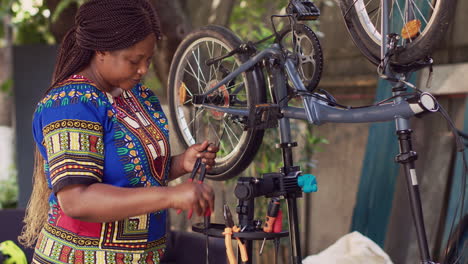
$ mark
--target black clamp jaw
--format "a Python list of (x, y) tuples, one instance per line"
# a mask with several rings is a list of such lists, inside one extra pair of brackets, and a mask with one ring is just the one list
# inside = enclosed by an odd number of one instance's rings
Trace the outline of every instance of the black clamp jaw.
[(235, 193), (236, 197), (240, 200), (249, 200), (259, 196), (272, 197), (286, 196), (293, 194), (297, 197), (302, 197), (302, 190), (298, 183), (298, 178), (300, 175), (300, 171), (287, 174), (286, 176), (284, 173), (269, 173), (263, 174), (263, 178), (247, 177), (240, 177), (237, 184), (235, 189)]
[(297, 20), (301, 21), (313, 20), (317, 20), (320, 15), (320, 10), (316, 7), (314, 3), (308, 0), (291, 0), (286, 10), (288, 14), (294, 15), (295, 16)]

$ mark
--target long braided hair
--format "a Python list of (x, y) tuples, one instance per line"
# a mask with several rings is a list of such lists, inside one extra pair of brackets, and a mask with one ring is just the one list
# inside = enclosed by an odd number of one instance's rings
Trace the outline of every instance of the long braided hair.
[[(59, 49), (51, 84), (48, 91), (74, 74), (88, 66), (96, 51), (113, 51), (128, 48), (142, 40), (150, 34), (155, 34), (157, 39), (161, 39), (160, 25), (158, 16), (150, 3), (146, 0), (89, 0), (79, 8), (75, 18), (75, 25), (66, 34)], [(36, 147), (33, 182), (33, 190), (26, 211), (24, 221), (25, 225), (22, 233), (18, 239), (25, 247), (33, 247), (38, 235), (46, 221), (49, 208), (48, 199), (51, 192), (47, 185), (46, 177), (44, 173), (44, 159)]]

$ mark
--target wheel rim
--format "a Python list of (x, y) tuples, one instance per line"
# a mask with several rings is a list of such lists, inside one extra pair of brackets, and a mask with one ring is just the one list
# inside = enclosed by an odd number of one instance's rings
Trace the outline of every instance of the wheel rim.
[[(191, 98), (195, 94), (200, 94), (210, 89), (229, 73), (238, 67), (241, 63), (237, 57), (233, 56), (209, 66), (204, 63), (207, 59), (227, 54), (232, 49), (220, 40), (210, 37), (205, 37), (195, 41), (186, 49), (176, 70), (174, 103), (176, 110), (176, 121), (186, 144), (189, 146), (207, 139), (219, 145), (220, 150), (217, 154), (216, 164), (223, 164), (232, 158), (248, 140), (248, 134), (244, 129), (244, 125), (239, 118), (194, 105)], [(208, 101), (216, 106), (239, 108), (247, 108), (249, 104), (248, 99), (248, 93), (245, 73), (242, 73), (232, 81), (222, 86), (207, 97)], [(217, 175), (216, 166), (211, 173)]]
[[(397, 33), (398, 35), (402, 35), (403, 26), (412, 20), (405, 17), (408, 6), (413, 6), (414, 19), (421, 22), (419, 31), (419, 37), (424, 36), (426, 31), (430, 28), (433, 21), (437, 14), (442, 0), (410, 0), (406, 1), (398, 0), (391, 0), (389, 6), (390, 10), (389, 29), (389, 33)], [(367, 35), (379, 46), (382, 38), (381, 33), (381, 0), (356, 0), (354, 7), (360, 22)], [(418, 37), (410, 38), (406, 41), (402, 39), (399, 44), (403, 46), (407, 45), (418, 39)], [(408, 30), (404, 30), (404, 32), (408, 32)]]

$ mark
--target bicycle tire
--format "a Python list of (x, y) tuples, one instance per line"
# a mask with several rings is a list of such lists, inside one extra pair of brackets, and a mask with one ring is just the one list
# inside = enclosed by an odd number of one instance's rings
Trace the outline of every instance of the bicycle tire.
[[(420, 60), (427, 58), (443, 37), (449, 25), (454, 9), (454, 1), (448, 0), (432, 0), (433, 6), (426, 0), (414, 0), (415, 7), (421, 6), (415, 12), (417, 18), (423, 21), (423, 28), (419, 35), (408, 43), (404, 43), (400, 40), (401, 47), (391, 59), (391, 63), (395, 65), (407, 65)], [(370, 17), (370, 13), (374, 13), (378, 15), (380, 12), (380, 2), (377, 6), (363, 2), (373, 0), (340, 0), (341, 11), (347, 28), (353, 41), (357, 47), (367, 58), (373, 65), (378, 65), (381, 61), (381, 53), (380, 49), (381, 45), (381, 38), (380, 34), (377, 30), (380, 26), (378, 21), (372, 22)], [(394, 10), (399, 13), (400, 17), (403, 17), (402, 8), (397, 0), (392, 2)], [(421, 11), (423, 7), (429, 8), (429, 17), (425, 20), (421, 18), (424, 11)], [(393, 31), (391, 28), (389, 33), (396, 33), (400, 35), (402, 25)], [(397, 18), (389, 20), (389, 24), (398, 20)]]
[[(215, 166), (207, 173), (206, 177), (213, 180), (225, 180), (235, 177), (245, 169), (252, 161), (262, 142), (264, 131), (245, 127), (241, 120), (226, 114), (200, 108), (199, 112), (193, 103), (189, 97), (203, 90), (203, 87), (212, 87), (227, 75), (227, 67), (231, 73), (235, 66), (239, 66), (250, 58), (247, 54), (239, 53), (210, 66), (205, 65), (207, 59), (226, 54), (240, 46), (242, 42), (232, 31), (221, 26), (210, 25), (201, 28), (187, 35), (177, 48), (171, 64), (168, 83), (169, 112), (175, 125), (173, 126), (179, 139), (186, 148), (203, 140), (202, 134), (199, 130), (204, 125), (212, 127), (211, 132), (203, 134), (205, 136), (210, 133), (216, 135), (220, 145), (220, 150), (217, 155)], [(250, 106), (266, 102), (266, 92), (264, 78), (260, 66), (255, 66), (242, 74), (224, 86), (213, 92), (213, 99), (216, 95), (218, 105), (248, 109)], [(193, 125), (199, 122), (205, 122), (199, 125)], [(213, 121), (220, 126), (213, 125)], [(196, 71), (192, 65), (196, 65)], [(189, 94), (188, 98), (184, 92)], [(193, 120), (189, 121), (192, 116)]]

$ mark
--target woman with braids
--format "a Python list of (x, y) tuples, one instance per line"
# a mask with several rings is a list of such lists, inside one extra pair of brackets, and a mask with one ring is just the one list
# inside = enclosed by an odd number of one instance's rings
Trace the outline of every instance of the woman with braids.
[(197, 157), (202, 157), (209, 167), (213, 166), (217, 149), (206, 142), (194, 145), (180, 155), (171, 157), (170, 153), (167, 118), (162, 111), (158, 98), (147, 88), (140, 83), (150, 64), (156, 40), (161, 37), (157, 15), (147, 0), (89, 0), (79, 8), (75, 21), (75, 26), (66, 34), (60, 49), (51, 86), (42, 100), (38, 103), (33, 120), (33, 132), (37, 146), (33, 193), (29, 203), (25, 219), (26, 226), (20, 238), (26, 246), (36, 245), (33, 263), (158, 263), (163, 254), (165, 245), (166, 209), (173, 208), (187, 210), (192, 209), (200, 215), (209, 208), (213, 209), (214, 196), (211, 188), (206, 185), (184, 183), (170, 188), (166, 183), (192, 170)]

